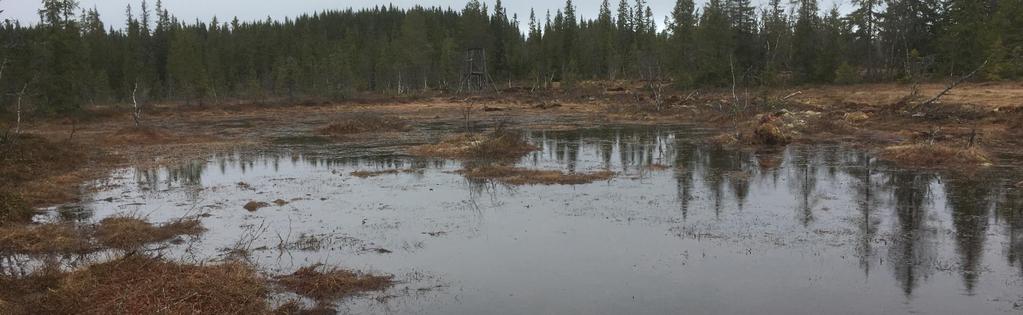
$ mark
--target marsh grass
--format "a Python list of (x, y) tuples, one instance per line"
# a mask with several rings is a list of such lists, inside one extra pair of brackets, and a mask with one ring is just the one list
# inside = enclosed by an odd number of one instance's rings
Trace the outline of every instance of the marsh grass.
[(160, 225), (155, 225), (142, 218), (127, 216), (104, 218), (96, 227), (95, 237), (99, 244), (109, 248), (124, 250), (136, 250), (148, 244), (170, 240), (176, 237), (186, 235), (199, 235), (205, 231), (198, 219), (179, 219)]
[(175, 263), (152, 257), (136, 255), (88, 266), (71, 272), (55, 271), (51, 269), (42, 269), (30, 276), (19, 279), (4, 279), (4, 283), (18, 283), (20, 289), (8, 294), (5, 313), (16, 314), (212, 314), (266, 314), (268, 309), (266, 298), (269, 292), (265, 281), (252, 267), (238, 262), (229, 262), (221, 264), (199, 265)]
[(33, 210), (23, 198), (18, 194), (12, 192), (0, 191), (0, 226), (1, 226), (11, 223), (26, 223), (30, 222), (34, 214)]
[(84, 254), (94, 251), (96, 247), (91, 237), (90, 228), (77, 226), (70, 224), (48, 224), (38, 225), (24, 224), (0, 228), (0, 255), (34, 255), (57, 254)]
[(383, 290), (393, 284), (393, 276), (384, 276), (363, 274), (335, 267), (319, 264), (301, 268), (289, 275), (275, 277), (277, 284), (290, 291), (320, 301), (326, 301), (338, 299), (350, 295), (370, 291)]
[(430, 144), (413, 147), (408, 152), (414, 155), (466, 160), (513, 160), (538, 149), (523, 138), (521, 133), (513, 131), (499, 129), (490, 133), (474, 134), (460, 134), (447, 137), (437, 144)]
[(390, 116), (375, 114), (359, 114), (343, 118), (333, 122), (329, 125), (316, 130), (318, 134), (326, 136), (341, 136), (369, 132), (396, 131), (405, 131), (409, 129), (409, 123), (402, 119)]
[(929, 167), (961, 166), (977, 166), (992, 162), (987, 152), (977, 147), (961, 148), (957, 148), (942, 144), (910, 144), (908, 145), (902, 145), (890, 146), (884, 149), (881, 154), (882, 158), (892, 161), (902, 166), (931, 168)]

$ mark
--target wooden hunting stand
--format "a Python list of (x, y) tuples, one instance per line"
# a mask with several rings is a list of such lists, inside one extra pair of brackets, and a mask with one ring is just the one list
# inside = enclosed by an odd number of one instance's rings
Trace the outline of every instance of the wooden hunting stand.
[(484, 48), (469, 48), (466, 53), (465, 63), (463, 67), (463, 74), (459, 88), (459, 93), (464, 92), (481, 92), (485, 89), (490, 88), (497, 92), (496, 84), (495, 86), (488, 72), (487, 67), (486, 54)]

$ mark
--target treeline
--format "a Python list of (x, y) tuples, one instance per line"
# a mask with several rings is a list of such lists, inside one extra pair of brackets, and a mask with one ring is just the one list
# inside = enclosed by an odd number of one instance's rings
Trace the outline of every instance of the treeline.
[[(0, 85), (7, 104), (23, 91), (35, 108), (49, 114), (79, 110), (84, 104), (127, 101), (134, 95), (149, 100), (179, 100), (191, 103), (215, 102), (227, 98), (306, 97), (343, 98), (358, 90), (404, 93), (429, 89), (458, 89), (467, 48), (486, 48), (489, 73), (498, 84), (511, 81), (541, 86), (556, 80), (567, 84), (588, 79), (637, 79), (669, 81), (680, 87), (729, 84), (764, 85), (906, 81), (922, 81), (970, 72), (984, 65), (976, 78), (987, 80), (1019, 79), (1023, 74), (1023, 0), (852, 0), (856, 10), (844, 15), (835, 8), (823, 12), (817, 0), (772, 0), (764, 7), (753, 6), (750, 0), (707, 0), (700, 8), (691, 0), (678, 0), (670, 16), (656, 17), (644, 0), (621, 0), (616, 6), (604, 0), (596, 19), (580, 19), (571, 0), (554, 12), (531, 12), (529, 17), (509, 16), (499, 0), (491, 8), (477, 0), (470, 0), (461, 10), (415, 7), (407, 10), (389, 6), (358, 10), (325, 11), (281, 21), (181, 21), (156, 2), (153, 9), (144, 1), (125, 10), (126, 28), (106, 28), (96, 10), (82, 10), (74, 0), (43, 0), (39, 23), (29, 27), (8, 19), (0, 29), (0, 59), (4, 60)], [(519, 31), (522, 22), (529, 26), (525, 34)]]

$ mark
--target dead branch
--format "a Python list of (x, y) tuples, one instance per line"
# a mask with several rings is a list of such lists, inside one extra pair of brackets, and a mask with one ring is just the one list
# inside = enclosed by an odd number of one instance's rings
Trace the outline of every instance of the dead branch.
[(804, 92), (800, 91), (796, 91), (786, 96), (781, 98), (780, 101), (785, 101), (789, 99), (798, 95), (800, 95)]
[(133, 112), (133, 117), (136, 129), (141, 126), (141, 112), (142, 110), (137, 101), (136, 95), (138, 88), (138, 82), (135, 82), (134, 88), (132, 92)]
[(23, 87), (23, 89), (18, 93), (18, 97), (16, 105), (16, 116), (15, 135), (20, 134), (20, 126), (22, 119), (22, 100), (26, 92), (27, 92), (28, 84), (27, 82)]
[(927, 101), (916, 107), (928, 106), (938, 101), (938, 100), (960, 84), (969, 79), (984, 68), (989, 62), (989, 60), (985, 60), (980, 66), (964, 76), (963, 76), (949, 84), (943, 91)]
[[(4, 71), (8, 62), (7, 58), (4, 58), (2, 62), (1, 64), (0, 62), (0, 80), (2, 80)], [(0, 12), (2, 12), (1, 10)]]
[(731, 92), (736, 105), (737, 103), (738, 105), (739, 101), (735, 91), (736, 87), (736, 83), (734, 67), (733, 58), (730, 54), (729, 59), (730, 71), (732, 83), (731, 88)]
[(695, 90), (690, 93), (684, 98), (684, 101), (688, 101), (695, 100), (695, 98), (693, 98), (699, 94), (699, 90)]
[(77, 121), (72, 119), (71, 121), (72, 125), (72, 128), (67, 139), (66, 138), (66, 143), (69, 144), (73, 141), (73, 138), (77, 130)]

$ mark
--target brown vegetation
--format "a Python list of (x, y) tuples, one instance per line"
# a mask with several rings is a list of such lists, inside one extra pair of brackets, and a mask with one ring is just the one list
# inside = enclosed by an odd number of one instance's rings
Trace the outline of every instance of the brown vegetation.
[[(65, 200), (73, 198), (82, 179), (78, 173), (74, 172), (84, 161), (84, 150), (73, 145), (51, 141), (39, 136), (30, 134), (22, 134), (0, 142), (0, 192), (4, 193), (1, 207), (16, 206), (12, 209), (0, 209), (0, 211), (10, 210), (19, 211), (20, 205), (19, 199), (29, 206), (52, 200)], [(15, 213), (12, 219), (17, 219), (19, 215)]]
[(488, 166), (473, 167), (461, 170), (459, 173), (470, 179), (492, 180), (511, 185), (533, 185), (537, 184), (546, 185), (575, 185), (593, 183), (591, 182), (608, 180), (614, 177), (615, 173), (610, 171), (600, 171), (589, 173), (566, 173), (554, 170), (533, 170), (515, 167), (496, 165), (486, 165)]
[(385, 289), (393, 284), (393, 276), (382, 276), (362, 274), (334, 267), (330, 267), (320, 264), (304, 267), (289, 275), (277, 277), (277, 283), (283, 287), (298, 294), (322, 301), (338, 299), (355, 293)]
[(0, 281), (5, 286), (0, 291), (0, 311), (6, 314), (259, 314), (268, 313), (267, 295), (269, 291), (263, 278), (250, 266), (236, 262), (212, 265), (197, 265), (181, 264), (144, 256), (129, 256), (108, 262), (91, 265), (72, 272), (62, 272), (51, 267), (41, 269), (26, 277), (18, 278), (5, 276)]
[(400, 118), (383, 115), (361, 114), (343, 118), (317, 130), (317, 133), (327, 136), (339, 136), (369, 132), (378, 131), (404, 131), (408, 130), (409, 126), (408, 122)]
[(903, 166), (933, 168), (933, 167), (954, 166), (976, 166), (992, 162), (986, 152), (975, 147), (967, 148), (956, 148), (941, 144), (911, 144), (909, 145), (903, 145), (891, 146), (884, 149), (881, 156), (885, 159), (896, 163)]
[(126, 217), (112, 217), (104, 219), (97, 225), (95, 236), (99, 243), (110, 248), (124, 250), (133, 250), (138, 249), (145, 245), (169, 240), (182, 235), (199, 235), (205, 230), (197, 219), (182, 219), (156, 226), (141, 218)]
[(90, 238), (88, 227), (80, 227), (70, 224), (44, 224), (42, 225), (19, 225), (0, 228), (0, 255), (15, 255), (19, 254), (30, 255), (59, 254), (83, 254), (93, 251), (96, 247)]
[(176, 137), (170, 133), (166, 131), (151, 127), (141, 126), (143, 127), (128, 127), (115, 131), (108, 139), (109, 143), (114, 144), (157, 144), (175, 141)]
[(437, 144), (422, 145), (411, 148), (409, 152), (414, 155), (457, 159), (516, 159), (527, 153), (537, 150), (537, 147), (530, 144), (517, 132), (500, 130), (484, 134), (461, 134), (447, 137)]
[(21, 196), (12, 192), (4, 191), (0, 191), (0, 227), (9, 223), (26, 223), (30, 222), (34, 214), (34, 212), (30, 206), (21, 198)]

